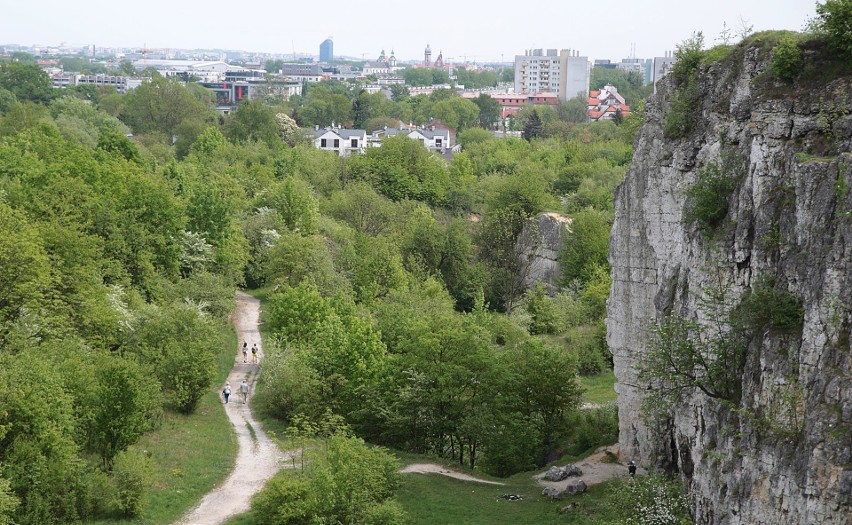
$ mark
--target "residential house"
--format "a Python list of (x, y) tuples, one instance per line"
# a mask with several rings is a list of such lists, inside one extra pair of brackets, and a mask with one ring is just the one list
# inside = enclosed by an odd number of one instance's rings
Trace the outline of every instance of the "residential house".
[(588, 103), (588, 114), (590, 121), (614, 120), (619, 112), (623, 118), (630, 114), (630, 107), (625, 103), (625, 99), (617, 92), (617, 88), (611, 85), (606, 85), (600, 90), (592, 91), (589, 96)]
[(355, 153), (362, 153), (368, 145), (366, 130), (347, 129), (331, 127), (314, 129), (314, 143), (316, 148), (323, 150), (337, 152), (339, 156), (349, 156)]
[(453, 135), (449, 129), (440, 124), (435, 124), (428, 127), (422, 127), (406, 126), (402, 125), (398, 128), (388, 128), (376, 131), (372, 134), (371, 139), (374, 146), (379, 146), (382, 138), (402, 135), (414, 140), (420, 141), (427, 150), (442, 153), (452, 148)]

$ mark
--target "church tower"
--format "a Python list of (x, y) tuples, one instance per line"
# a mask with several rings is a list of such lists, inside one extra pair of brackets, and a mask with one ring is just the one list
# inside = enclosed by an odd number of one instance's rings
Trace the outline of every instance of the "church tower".
[(425, 58), (424, 63), (425, 67), (431, 67), (432, 63), (431, 62), (431, 48), (427, 43), (427, 46), (425, 50)]

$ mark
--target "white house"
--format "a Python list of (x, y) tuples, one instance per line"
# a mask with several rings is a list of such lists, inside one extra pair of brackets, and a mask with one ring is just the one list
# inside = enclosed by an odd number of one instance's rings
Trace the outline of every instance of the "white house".
[(362, 153), (367, 146), (367, 135), (365, 130), (359, 130), (328, 127), (328, 128), (314, 130), (314, 139), (315, 147), (322, 150), (333, 151), (337, 152), (339, 156), (348, 156), (355, 153)]
[(450, 131), (446, 129), (412, 128), (390, 128), (376, 131), (372, 135), (371, 139), (375, 145), (379, 145), (381, 138), (402, 135), (406, 136), (411, 139), (419, 141), (427, 150), (442, 153), (452, 148)]

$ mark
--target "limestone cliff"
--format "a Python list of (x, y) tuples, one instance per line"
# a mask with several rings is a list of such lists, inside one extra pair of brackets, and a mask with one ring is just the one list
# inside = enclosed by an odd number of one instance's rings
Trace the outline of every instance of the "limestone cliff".
[[(673, 80), (663, 81), (645, 109), (647, 118), (636, 139), (634, 158), (625, 180), (615, 193), (616, 214), (610, 245), (613, 285), (608, 307), (607, 329), (617, 380), (621, 450), (625, 458), (678, 473), (690, 488), (696, 523), (753, 524), (848, 524), (852, 510), (852, 354), (850, 343), (852, 316), (852, 80), (848, 76), (791, 85), (778, 83), (765, 73), (773, 52), (755, 44), (736, 49), (726, 60), (699, 68), (695, 111), (696, 125), (677, 140), (664, 138), (665, 121), (675, 96)], [(795, 333), (767, 329), (751, 337), (739, 377), (743, 391), (734, 402), (723, 402), (696, 391), (652, 419), (641, 405), (658, 382), (638, 373), (641, 358), (650, 346), (651, 328), (670, 312), (708, 327), (712, 322), (700, 304), (708, 289), (723, 288), (730, 296), (742, 296), (766, 278), (801, 302), (805, 320)], [(683, 219), (689, 202), (685, 192), (710, 164), (721, 166), (733, 183), (725, 218), (708, 236)]]

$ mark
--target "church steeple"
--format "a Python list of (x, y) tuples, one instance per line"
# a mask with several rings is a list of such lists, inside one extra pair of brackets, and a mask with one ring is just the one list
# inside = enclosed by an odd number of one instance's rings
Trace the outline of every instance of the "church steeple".
[(431, 48), (428, 43), (424, 54), (424, 65), (427, 67), (431, 67), (432, 63), (431, 62)]

